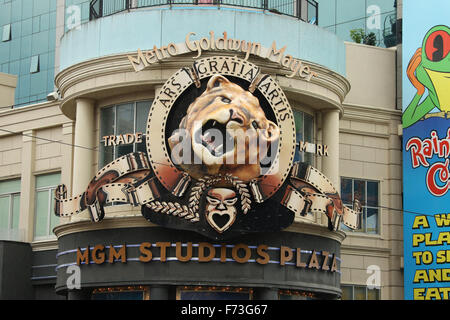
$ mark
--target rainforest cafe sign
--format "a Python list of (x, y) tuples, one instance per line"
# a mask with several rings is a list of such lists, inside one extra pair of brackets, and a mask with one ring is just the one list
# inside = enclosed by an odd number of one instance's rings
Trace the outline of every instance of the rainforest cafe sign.
[[(414, 169), (421, 167), (427, 168), (427, 171), (425, 180), (428, 191), (433, 195), (438, 197), (443, 196), (450, 190), (450, 128), (449, 128), (446, 136), (441, 139), (438, 136), (435, 130), (431, 131), (429, 138), (422, 139), (418, 137), (414, 137), (409, 139), (406, 144), (405, 150), (410, 152), (412, 167)], [(430, 160), (435, 157), (436, 157), (440, 160), (430, 164)]]
[(159, 48), (155, 45), (151, 50), (144, 51), (138, 50), (135, 56), (128, 55), (128, 58), (135, 71), (137, 72), (151, 65), (170, 57), (190, 52), (197, 52), (195, 59), (201, 57), (202, 53), (206, 51), (228, 51), (245, 54), (245, 61), (252, 55), (267, 59), (277, 63), (283, 68), (288, 69), (291, 73), (286, 76), (290, 78), (297, 76), (309, 82), (312, 77), (317, 75), (315, 72), (311, 71), (310, 67), (300, 60), (295, 58), (290, 55), (285, 55), (286, 46), (277, 49), (275, 40), (270, 48), (263, 48), (260, 43), (247, 41), (228, 37), (227, 32), (223, 32), (222, 37), (217, 37), (213, 31), (209, 31), (209, 37), (204, 37), (199, 39), (195, 39), (195, 32), (190, 32), (186, 35), (184, 44), (177, 44), (171, 43), (165, 46)]
[(150, 221), (164, 227), (195, 231), (216, 240), (221, 240), (252, 232), (274, 232), (286, 228), (293, 222), (294, 218), (316, 213), (324, 214), (328, 217), (330, 230), (338, 230), (341, 221), (350, 228), (357, 229), (359, 224), (359, 209), (353, 210), (343, 205), (338, 193), (329, 180), (318, 170), (304, 163), (293, 163), (296, 144), (295, 124), (292, 110), (284, 93), (272, 77), (262, 73), (258, 67), (244, 59), (218, 56), (200, 59), (176, 72), (167, 80), (154, 100), (149, 112), (145, 137), (147, 153), (131, 153), (115, 160), (99, 171), (89, 184), (83, 194), (68, 199), (65, 185), (59, 186), (56, 191), (55, 213), (59, 216), (70, 216), (87, 209), (95, 222), (104, 218), (104, 204), (114, 202), (130, 203), (135, 206), (141, 206), (143, 216)]

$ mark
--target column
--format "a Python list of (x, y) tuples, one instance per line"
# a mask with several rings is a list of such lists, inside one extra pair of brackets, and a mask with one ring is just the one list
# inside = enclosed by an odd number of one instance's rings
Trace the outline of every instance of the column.
[(150, 288), (150, 300), (169, 300), (169, 286), (165, 285), (152, 285)]
[(87, 289), (82, 289), (78, 290), (74, 289), (75, 290), (68, 290), (67, 293), (67, 300), (90, 300), (91, 296), (91, 290)]
[[(94, 136), (94, 108), (95, 104), (94, 100), (86, 99), (76, 99), (76, 116), (73, 153), (73, 176), (72, 195), (75, 196), (80, 194), (85, 191), (89, 183), (93, 176), (92, 170), (94, 162), (95, 151)], [(85, 218), (90, 218), (88, 211), (86, 209), (83, 213), (73, 216), (71, 221), (76, 221)]]
[(35, 161), (36, 139), (34, 137), (36, 132), (33, 129), (28, 131), (24, 131), (22, 139), (23, 141), (22, 148), (21, 183), (20, 206), (19, 228), (19, 232), (21, 232), (22, 241), (27, 242), (32, 242), (34, 235), (34, 219), (35, 179), (34, 175)]
[[(61, 183), (65, 184), (67, 188), (67, 194), (70, 195), (72, 194), (73, 162), (73, 154), (74, 150), (73, 146), (74, 140), (74, 132), (75, 122), (70, 122), (62, 124), (62, 140), (64, 144), (61, 145), (62, 162), (61, 175)], [(60, 218), (60, 224), (62, 224), (70, 222), (70, 218)]]
[(277, 300), (279, 299), (278, 294), (278, 288), (254, 288), (253, 299), (254, 300)]
[[(322, 172), (332, 183), (338, 192), (340, 193), (339, 159), (339, 110), (327, 110), (322, 113), (322, 132), (323, 144), (327, 145), (328, 149), (328, 156), (322, 157)], [(328, 218), (324, 215), (322, 215), (322, 224), (327, 225), (328, 223)]]
[(328, 111), (324, 111), (322, 115), (322, 132), (323, 144), (328, 145), (328, 156), (322, 158), (322, 171), (339, 191), (340, 182), (339, 175), (339, 110), (330, 110)]

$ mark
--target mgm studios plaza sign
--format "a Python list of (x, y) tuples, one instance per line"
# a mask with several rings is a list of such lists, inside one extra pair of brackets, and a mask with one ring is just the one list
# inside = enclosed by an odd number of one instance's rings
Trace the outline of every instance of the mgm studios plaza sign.
[[(245, 59), (229, 56), (196, 57), (193, 65), (179, 69), (165, 83), (156, 97), (149, 111), (145, 136), (147, 153), (138, 152), (125, 155), (109, 163), (95, 175), (83, 193), (72, 198), (67, 198), (67, 188), (61, 184), (56, 191), (55, 215), (63, 217), (74, 216), (87, 208), (94, 222), (104, 219), (104, 204), (116, 202), (141, 206), (142, 215), (151, 222), (164, 227), (197, 232), (213, 240), (224, 240), (250, 233), (279, 231), (291, 225), (295, 217), (320, 212), (328, 217), (330, 230), (337, 230), (341, 221), (350, 228), (355, 229), (359, 223), (359, 211), (344, 206), (336, 189), (324, 175), (312, 166), (304, 163), (294, 163), (296, 136), (293, 112), (283, 91), (272, 77), (261, 72), (259, 67), (249, 62), (247, 53)], [(192, 42), (190, 33), (186, 39), (189, 43), (177, 45), (171, 44), (167, 52), (182, 54), (201, 47), (202, 41)], [(273, 55), (282, 55), (274, 58), (281, 64), (285, 61), (284, 50), (269, 49), (253, 44), (256, 49), (252, 53), (273, 60)], [(155, 60), (163, 58), (161, 50), (155, 48), (149, 53), (140, 52), (141, 58), (129, 58), (133, 65), (141, 59), (151, 57)], [(308, 70), (301, 61), (291, 59), (290, 66), (295, 65), (294, 70)], [(216, 46), (223, 49), (230, 39), (214, 40)], [(144, 67), (152, 61), (145, 59)], [(235, 38), (231, 43), (240, 43)]]

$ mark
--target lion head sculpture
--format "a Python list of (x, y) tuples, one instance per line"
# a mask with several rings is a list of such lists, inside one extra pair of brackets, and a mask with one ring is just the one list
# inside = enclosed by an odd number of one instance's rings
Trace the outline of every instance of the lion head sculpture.
[[(173, 159), (192, 176), (197, 179), (205, 175), (230, 174), (244, 181), (248, 181), (261, 175), (261, 167), (260, 160), (264, 158), (270, 148), (278, 143), (280, 133), (278, 126), (267, 118), (256, 97), (251, 93), (243, 89), (238, 85), (231, 82), (222, 75), (215, 75), (208, 81), (206, 90), (190, 104), (185, 116), (180, 123), (179, 128), (168, 140)], [(180, 153), (175, 147), (181, 143), (181, 132), (188, 136), (188, 153), (185, 149)]]

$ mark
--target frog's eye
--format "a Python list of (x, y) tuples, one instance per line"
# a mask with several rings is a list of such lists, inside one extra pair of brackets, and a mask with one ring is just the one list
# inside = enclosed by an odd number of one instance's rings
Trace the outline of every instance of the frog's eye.
[(426, 41), (425, 47), (426, 55), (429, 60), (434, 62), (438, 62), (444, 59), (448, 54), (450, 50), (450, 35), (446, 32), (442, 30), (437, 30), (431, 34)]

